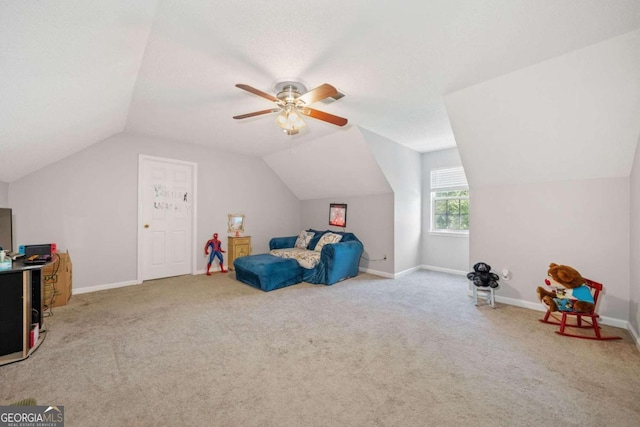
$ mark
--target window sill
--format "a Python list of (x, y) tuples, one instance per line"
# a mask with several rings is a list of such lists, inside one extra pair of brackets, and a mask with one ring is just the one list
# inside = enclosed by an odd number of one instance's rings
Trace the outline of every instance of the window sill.
[(466, 232), (444, 231), (443, 231), (429, 231), (429, 235), (448, 237), (455, 237), (468, 238), (470, 233)]

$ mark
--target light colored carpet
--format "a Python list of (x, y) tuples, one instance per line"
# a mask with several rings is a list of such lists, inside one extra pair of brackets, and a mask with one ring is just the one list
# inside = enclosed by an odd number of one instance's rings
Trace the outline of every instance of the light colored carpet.
[(640, 426), (640, 354), (626, 331), (604, 326), (604, 333), (622, 335), (622, 341), (598, 342), (558, 336), (554, 326), (539, 323), (540, 312), (500, 304), (495, 308), (473, 305), (464, 277), (419, 270), (395, 281), (365, 274), (330, 287), (304, 284), (265, 293), (233, 280), (233, 273), (183, 277), (146, 282), (142, 285), (74, 296), (66, 307), (54, 308), (54, 316), (47, 318), (48, 337), (41, 347), (28, 360), (0, 367), (0, 405), (31, 395), (42, 405), (65, 405), (66, 426), (166, 425), (255, 426), (521, 426)]

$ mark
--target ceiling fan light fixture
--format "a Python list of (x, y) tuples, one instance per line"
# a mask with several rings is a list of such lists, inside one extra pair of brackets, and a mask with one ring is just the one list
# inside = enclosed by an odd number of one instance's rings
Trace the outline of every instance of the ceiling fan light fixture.
[(284, 108), (276, 118), (276, 124), (284, 130), (288, 135), (292, 135), (298, 133), (299, 129), (306, 127), (306, 123), (302, 120), (301, 115), (297, 109), (294, 105), (288, 105), (284, 107)]
[(294, 135), (299, 133), (300, 129), (304, 128), (306, 124), (302, 119), (302, 115), (338, 126), (344, 126), (348, 123), (347, 119), (308, 107), (308, 105), (331, 98), (335, 100), (345, 96), (332, 85), (325, 83), (310, 90), (306, 90), (306, 85), (292, 79), (283, 79), (275, 83), (274, 88), (276, 96), (269, 94), (246, 84), (235, 84), (238, 88), (276, 103), (274, 108), (257, 111), (251, 113), (233, 116), (234, 119), (243, 119), (271, 113), (279, 113), (274, 122), (288, 135)]

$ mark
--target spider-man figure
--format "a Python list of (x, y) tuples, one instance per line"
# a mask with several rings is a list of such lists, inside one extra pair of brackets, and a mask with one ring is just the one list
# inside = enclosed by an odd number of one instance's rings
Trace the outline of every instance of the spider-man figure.
[[(209, 261), (208, 261), (206, 274), (210, 275), (210, 268), (213, 261), (216, 256), (219, 260), (220, 271), (223, 273), (228, 272), (224, 269), (223, 262), (223, 258), (222, 253), (225, 252), (221, 247), (221, 242), (218, 238), (218, 233), (214, 233), (212, 239), (208, 240), (205, 246), (205, 255), (209, 253)], [(211, 252), (209, 252), (209, 248), (211, 248)]]

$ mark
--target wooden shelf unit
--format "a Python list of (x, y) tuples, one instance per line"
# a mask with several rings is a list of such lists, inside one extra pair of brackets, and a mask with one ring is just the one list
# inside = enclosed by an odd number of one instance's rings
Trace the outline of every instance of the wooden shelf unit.
[[(6, 364), (26, 359), (39, 347), (45, 338), (46, 332), (44, 327), (42, 273), (41, 266), (33, 267), (24, 266), (20, 263), (14, 262), (13, 269), (0, 271), (0, 365)], [(38, 340), (31, 346), (31, 331), (34, 324), (38, 324)]]

